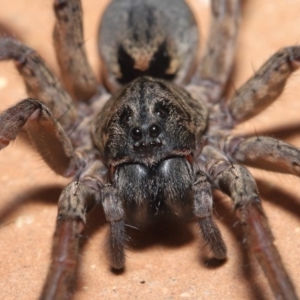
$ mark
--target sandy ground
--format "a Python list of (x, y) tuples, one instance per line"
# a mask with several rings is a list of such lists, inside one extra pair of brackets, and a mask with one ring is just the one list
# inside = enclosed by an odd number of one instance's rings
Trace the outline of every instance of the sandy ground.
[[(180, 226), (171, 228), (167, 225), (155, 232), (134, 234), (130, 248), (125, 272), (117, 275), (110, 271), (103, 251), (107, 229), (101, 210), (95, 210), (90, 216), (87, 229), (84, 234), (75, 299), (231, 299), (272, 299), (272, 295), (260, 268), (253, 257), (249, 257), (242, 245), (242, 238), (230, 205), (230, 200), (223, 196), (216, 202), (216, 217), (228, 247), (228, 261), (220, 267), (205, 263), (202, 239), (197, 237), (197, 228)], [(8, 300), (15, 299), (37, 299), (43, 283), (49, 263), (50, 247), (56, 215), (56, 202), (63, 187), (67, 181), (58, 177), (47, 168), (37, 154), (18, 140), (0, 153), (1, 220), (0, 227), (0, 298)], [(243, 13), (235, 60), (235, 69), (230, 83), (237, 88), (250, 77), (272, 53), (285, 46), (299, 44), (300, 38), (300, 1), (296, 0), (250, 0), (243, 5)], [(290, 176), (251, 170), (257, 179), (266, 212), (269, 218), (280, 253), (300, 296), (300, 192), (299, 179)], [(0, 23), (5, 25), (30, 46), (36, 49), (45, 59), (50, 67), (58, 74), (51, 38), (54, 20), (51, 0), (16, 0), (9, 2), (0, 0)], [(300, 102), (300, 74), (298, 70), (290, 79), (283, 95), (268, 109), (239, 128), (238, 132), (267, 132), (300, 146), (300, 122), (299, 118)], [(88, 54), (95, 73), (99, 74), (99, 64), (96, 48), (96, 32), (100, 16), (107, 1), (83, 0), (85, 35)], [(0, 66), (0, 111), (26, 97), (23, 83), (11, 62), (2, 62)], [(209, 17), (209, 1), (189, 0), (201, 24), (201, 31), (205, 41)]]

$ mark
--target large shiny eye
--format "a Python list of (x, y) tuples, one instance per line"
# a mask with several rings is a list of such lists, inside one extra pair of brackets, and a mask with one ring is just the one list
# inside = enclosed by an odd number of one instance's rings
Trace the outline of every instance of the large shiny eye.
[(134, 140), (140, 140), (142, 137), (142, 130), (138, 127), (136, 127), (131, 130), (131, 135)]
[(159, 126), (155, 124), (154, 124), (150, 126), (149, 131), (150, 136), (155, 138), (158, 137), (161, 132), (161, 130)]
[(130, 108), (125, 108), (120, 115), (119, 121), (120, 119), (120, 124), (125, 125), (127, 125), (132, 119), (133, 112), (132, 111)]
[(162, 119), (165, 119), (167, 117), (168, 113), (169, 112), (167, 107), (163, 104), (161, 103), (157, 103), (155, 106), (154, 113), (155, 111), (156, 116), (157, 116)]

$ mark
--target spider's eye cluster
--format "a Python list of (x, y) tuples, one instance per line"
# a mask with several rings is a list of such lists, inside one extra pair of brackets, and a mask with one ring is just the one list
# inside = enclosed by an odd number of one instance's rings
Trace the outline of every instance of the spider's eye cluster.
[(127, 107), (127, 108), (124, 109), (120, 115), (119, 119), (120, 123), (120, 124), (125, 126), (129, 124), (133, 117), (133, 113), (131, 109)]
[(134, 140), (140, 140), (142, 137), (142, 132), (141, 128), (137, 127), (133, 128), (131, 131), (131, 135)]
[(158, 137), (159, 136), (161, 132), (161, 128), (158, 125), (154, 124), (150, 126), (149, 131), (149, 135), (154, 138)]
[(154, 113), (155, 111), (156, 116), (160, 118), (161, 119), (166, 119), (168, 115), (169, 111), (169, 110), (166, 105), (165, 105), (161, 103), (157, 103), (155, 106)]

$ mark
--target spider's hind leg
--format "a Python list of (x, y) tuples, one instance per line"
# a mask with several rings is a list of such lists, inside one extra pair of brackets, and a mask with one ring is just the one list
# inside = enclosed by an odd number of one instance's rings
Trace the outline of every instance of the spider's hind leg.
[(56, 21), (53, 36), (57, 59), (61, 70), (62, 76), (66, 85), (76, 99), (86, 101), (96, 94), (98, 89), (98, 85), (95, 77), (88, 62), (84, 44), (83, 33), (82, 11), (81, 2), (80, 0), (54, 0), (54, 9), (56, 17)]
[(220, 100), (229, 77), (233, 61), (235, 47), (240, 13), (240, 0), (211, 0), (211, 21), (208, 39), (206, 47), (195, 77), (191, 86), (191, 90), (195, 89), (196, 93), (204, 94), (210, 102), (214, 103)]

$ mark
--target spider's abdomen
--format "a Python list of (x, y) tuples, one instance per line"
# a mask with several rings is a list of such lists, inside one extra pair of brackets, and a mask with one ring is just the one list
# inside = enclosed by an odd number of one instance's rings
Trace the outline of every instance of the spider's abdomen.
[(139, 223), (146, 221), (146, 217), (160, 212), (171, 212), (177, 215), (184, 215), (191, 210), (193, 195), (193, 188), (194, 176), (192, 167), (188, 160), (184, 157), (174, 157), (163, 160), (158, 164), (150, 167), (140, 164), (123, 164), (117, 167), (113, 180), (113, 184), (118, 190), (128, 217)]
[(119, 87), (119, 86), (130, 82), (136, 78), (145, 75), (157, 78), (171, 80), (175, 79), (176, 83), (182, 83), (190, 77), (194, 67), (194, 63), (197, 55), (198, 31), (194, 17), (184, 0), (121, 0), (123, 1), (116, 0), (111, 2), (104, 14), (99, 31), (99, 51), (104, 63), (104, 78), (108, 86), (112, 91)]

